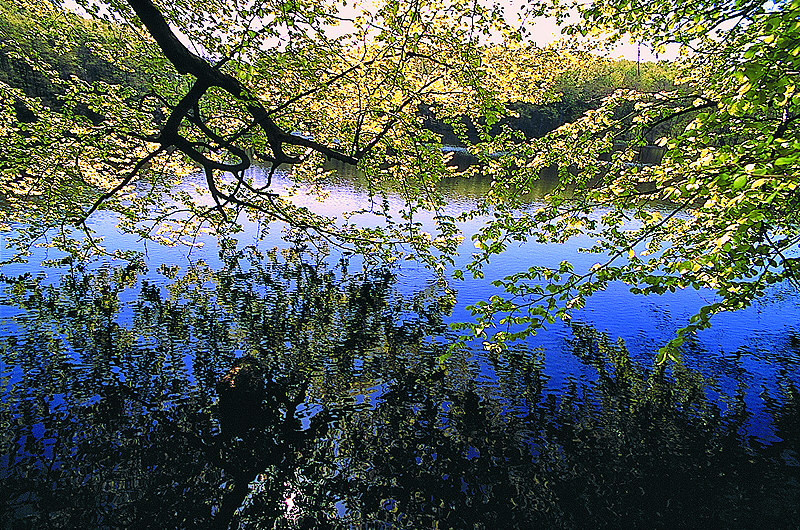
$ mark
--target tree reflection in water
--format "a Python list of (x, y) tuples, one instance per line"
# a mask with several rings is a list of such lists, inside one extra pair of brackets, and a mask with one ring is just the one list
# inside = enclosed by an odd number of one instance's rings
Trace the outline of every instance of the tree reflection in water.
[[(391, 273), (349, 274), (345, 263), (334, 270), (290, 252), (262, 255), (251, 249), (226, 256), (221, 271), (198, 264), (184, 271), (162, 267), (160, 283), (138, 265), (89, 271), (74, 269), (52, 288), (32, 276), (6, 280), (6, 300), (24, 311), (3, 321), (0, 480), (2, 528), (129, 527), (364, 528), (697, 527), (797, 527), (800, 492), (798, 453), (800, 410), (796, 374), (789, 368), (781, 384), (782, 397), (765, 397), (780, 442), (766, 446), (746, 436), (749, 418), (744, 377), (734, 395), (711, 401), (708, 391), (721, 392), (714, 382), (680, 365), (666, 372), (633, 363), (623, 344), (614, 344), (588, 326), (573, 325), (572, 353), (597, 374), (596, 382), (573, 379), (562, 392), (548, 390), (542, 353), (523, 349), (496, 354), (464, 352), (441, 362), (445, 318), (453, 305), (453, 294), (435, 285), (410, 298), (398, 295)], [(218, 403), (218, 385), (243, 354), (258, 359), (266, 383), (260, 403), (250, 408)], [(478, 382), (479, 363), (488, 363), (498, 376), (492, 382)]]

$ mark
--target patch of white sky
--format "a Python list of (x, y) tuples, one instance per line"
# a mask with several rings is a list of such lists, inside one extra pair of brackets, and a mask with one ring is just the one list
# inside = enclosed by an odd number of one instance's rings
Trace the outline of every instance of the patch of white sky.
[[(504, 11), (506, 19), (510, 24), (524, 24), (527, 32), (527, 38), (540, 47), (545, 47), (565, 38), (561, 33), (561, 28), (555, 18), (543, 16), (522, 20), (520, 14), (524, 12), (525, 0), (512, 0), (504, 3)], [(629, 42), (624, 40), (605, 54), (609, 57), (645, 62), (660, 60), (672, 60), (679, 56), (679, 50), (677, 46), (668, 47), (664, 52), (657, 54), (650, 47), (643, 43)], [(347, 21), (354, 19), (360, 13), (374, 9), (375, 0), (367, 0), (362, 2), (343, 2), (339, 9), (339, 15), (343, 20), (336, 26), (331, 26), (331, 36), (341, 35), (349, 31), (353, 26)], [(62, 0), (62, 5), (69, 10), (85, 16), (86, 12), (73, 0)], [(189, 47), (194, 47), (183, 35), (176, 31), (179, 38)], [(95, 3), (102, 5), (102, 0)]]

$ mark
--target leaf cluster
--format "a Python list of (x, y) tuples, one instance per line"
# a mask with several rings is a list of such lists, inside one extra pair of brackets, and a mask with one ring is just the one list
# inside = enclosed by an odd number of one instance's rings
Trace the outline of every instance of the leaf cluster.
[[(495, 218), (475, 237), (479, 252), (469, 269), (481, 275), (492, 255), (502, 251), (497, 242), (513, 239), (558, 243), (579, 235), (595, 241), (583, 250), (599, 256), (596, 265), (582, 272), (538, 266), (497, 283), (507, 293), (473, 309), (479, 320), (473, 329), (482, 333), (497, 326), (523, 325), (523, 330), (509, 336), (516, 338), (556, 317), (569, 318), (571, 308), (581, 306), (587, 296), (614, 281), (626, 282), (636, 294), (660, 294), (678, 289), (694, 289), (708, 292), (711, 299), (659, 352), (659, 360), (677, 357), (685, 338), (709, 325), (712, 314), (746, 307), (780, 281), (796, 282), (798, 239), (796, 164), (800, 137), (796, 126), (800, 108), (795, 82), (799, 65), (798, 2), (781, 2), (766, 10), (760, 5), (700, 5), (688, 10), (665, 1), (640, 9), (626, 3), (596, 3), (582, 10), (584, 20), (600, 24), (596, 29), (620, 32), (631, 27), (634, 34), (659, 45), (676, 38), (694, 51), (678, 68), (682, 83), (673, 90), (652, 93), (621, 88), (573, 123), (566, 124), (508, 157), (517, 170), (510, 174), (498, 163), (496, 180), (487, 208), (494, 208)], [(560, 182), (537, 210), (520, 212), (520, 197), (537, 179), (543, 167), (559, 165)], [(660, 165), (642, 164), (643, 154), (654, 141), (664, 153)], [(666, 10), (668, 17), (650, 27), (635, 25)], [(734, 19), (739, 23), (727, 30), (725, 24)], [(496, 335), (501, 343), (507, 332), (501, 331)], [(567, 32), (579, 31), (577, 26), (569, 26)]]

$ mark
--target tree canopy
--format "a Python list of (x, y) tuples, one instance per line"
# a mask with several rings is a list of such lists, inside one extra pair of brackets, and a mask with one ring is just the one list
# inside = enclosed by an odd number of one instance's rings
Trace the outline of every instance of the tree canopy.
[[(577, 271), (567, 262), (554, 269), (535, 267), (498, 282), (509, 294), (474, 308), (485, 328), (498, 322), (519, 323), (535, 327), (557, 316), (568, 317), (570, 309), (582, 306), (586, 297), (614, 281), (626, 282), (634, 293), (657, 294), (684, 288), (710, 289), (715, 295), (659, 353), (659, 358), (676, 357), (686, 336), (707, 326), (713, 313), (747, 307), (773, 283), (796, 280), (799, 236), (796, 212), (800, 98), (795, 85), (800, 64), (800, 2), (703, 2), (690, 7), (678, 2), (655, 2), (645, 5), (612, 1), (556, 8), (564, 16), (577, 9), (580, 21), (566, 25), (565, 34), (589, 36), (607, 47), (627, 36), (660, 49), (673, 42), (683, 48), (678, 89), (668, 92), (618, 91), (601, 106), (539, 141), (531, 143), (523, 160), (531, 170), (514, 172), (496, 186), (492, 204), (504, 213), (475, 240), (481, 254), (472, 271), (476, 273), (509, 239), (530, 238), (557, 242), (581, 233), (590, 234), (597, 242), (586, 251), (599, 253), (599, 261), (591, 270)], [(557, 156), (562, 167), (560, 184), (540, 210), (520, 216), (515, 210), (516, 189), (530, 181), (537, 169)], [(645, 167), (636, 164), (637, 147), (653, 141), (666, 149), (661, 165)], [(599, 164), (597, 160), (619, 140), (628, 140), (628, 148), (615, 152), (610, 165)], [(632, 111), (621, 116), (618, 111), (625, 102), (633, 103)], [(667, 134), (653, 135), (659, 126), (672, 122)]]
[[(666, 68), (675, 72), (674, 83), (631, 81), (617, 67), (613, 93), (599, 89), (600, 102), (546, 134), (526, 134), (508, 125), (521, 107), (566, 101), (588, 70), (610, 64), (585, 52), (558, 47), (538, 48), (527, 39), (529, 28), (501, 8), (473, 0), (376, 2), (368, 11), (351, 13), (343, 1), (307, 0), (249, 2), (120, 0), (78, 2), (96, 18), (88, 22), (49, 4), (23, 0), (1, 0), (4, 17), (42, 20), (41, 43), (21, 37), (19, 26), (4, 26), (0, 57), (28, 79), (47, 78), (47, 95), (5, 78), (0, 83), (0, 203), (6, 211), (28, 211), (23, 226), (6, 220), (0, 229), (17, 228), (9, 242), (18, 251), (9, 259), (24, 259), (28, 247), (44, 240), (86, 257), (103, 249), (85, 222), (98, 208), (116, 212), (123, 229), (165, 242), (191, 244), (193, 232), (205, 228), (223, 236), (233, 233), (242, 214), (287, 222), (313, 242), (344, 247), (387, 262), (412, 256), (443, 274), (460, 242), (459, 220), (445, 214), (435, 183), (454, 172), (441, 148), (442, 136), (426, 125), (426, 114), (447, 125), (479, 162), (460, 176), (491, 178), (491, 191), (466, 216), (488, 219), (474, 239), (476, 254), (463, 274), (484, 275), (495, 257), (514, 241), (559, 242), (589, 234), (599, 263), (583, 271), (566, 262), (557, 267), (535, 266), (495, 282), (505, 293), (472, 307), (477, 321), (462, 326), (494, 349), (584, 305), (586, 298), (612, 282), (625, 282), (636, 293), (655, 294), (682, 288), (710, 289), (715, 295), (659, 353), (659, 359), (676, 358), (684, 337), (708, 325), (712, 314), (748, 306), (772, 284), (796, 280), (798, 233), (799, 96), (795, 84), (800, 68), (800, 0), (769, 3), (658, 0), (645, 5), (619, 0), (595, 2), (528, 2), (521, 20), (543, 15), (561, 18), (568, 45), (590, 42), (606, 50), (625, 37), (658, 49), (677, 43), (684, 55)], [(380, 228), (360, 226), (349, 216), (327, 219), (293, 203), (247, 171), (252, 164), (291, 165), (296, 178), (314, 183), (323, 177), (322, 164), (329, 159), (359, 166), (374, 195), (372, 210), (386, 218)], [(521, 208), (545, 168), (559, 167), (559, 182), (537, 209)], [(205, 173), (205, 188), (194, 194), (173, 190), (176, 183), (199, 167)], [(46, 45), (83, 66), (56, 66), (37, 53)], [(641, 165), (642, 147), (653, 143), (665, 149), (659, 165)], [(406, 206), (397, 215), (384, 199), (391, 186), (403, 197)], [(430, 233), (417, 218), (421, 210), (434, 211), (435, 228)], [(87, 72), (84, 50), (91, 50), (98, 68)]]

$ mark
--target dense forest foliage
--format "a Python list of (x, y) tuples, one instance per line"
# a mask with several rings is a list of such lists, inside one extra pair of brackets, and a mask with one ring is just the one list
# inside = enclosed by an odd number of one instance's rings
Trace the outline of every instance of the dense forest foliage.
[[(51, 107), (60, 108), (66, 93), (65, 83), (72, 75), (88, 83), (100, 82), (131, 87), (143, 91), (154, 81), (136, 48), (136, 40), (120, 26), (101, 21), (87, 19), (65, 10), (53, 9), (46, 6), (38, 7), (21, 6), (5, 1), (0, 3), (0, 81), (13, 87), (20, 88), (26, 95), (40, 97)], [(112, 57), (109, 50), (114, 50)]]

